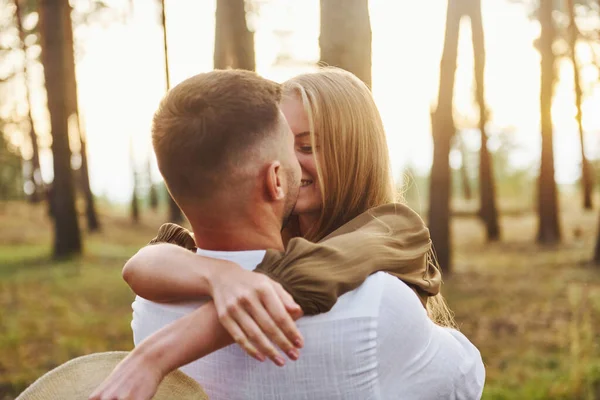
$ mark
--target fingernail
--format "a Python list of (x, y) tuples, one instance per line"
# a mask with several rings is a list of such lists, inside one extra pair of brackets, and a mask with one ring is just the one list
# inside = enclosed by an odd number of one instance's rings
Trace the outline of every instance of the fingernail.
[(285, 365), (285, 361), (282, 357), (278, 356), (277, 355), (274, 359), (274, 360), (276, 364), (277, 365), (281, 367)]
[(297, 350), (293, 349), (292, 349), (288, 351), (287, 354), (289, 358), (295, 361), (296, 360), (299, 358), (299, 352)]
[(260, 362), (264, 362), (266, 360), (265, 356), (261, 354), (257, 354), (257, 357)]
[(299, 348), (302, 348), (303, 346), (302, 340), (298, 338), (294, 340), (294, 345)]

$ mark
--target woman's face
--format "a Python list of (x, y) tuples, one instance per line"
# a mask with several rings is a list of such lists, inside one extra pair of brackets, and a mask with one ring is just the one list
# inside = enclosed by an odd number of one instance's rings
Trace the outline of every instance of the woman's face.
[(297, 202), (293, 213), (298, 215), (307, 214), (319, 214), (322, 208), (322, 204), (321, 193), (318, 184), (318, 178), (315, 157), (315, 149), (312, 148), (308, 117), (304, 109), (302, 102), (298, 96), (286, 96), (281, 105), (282, 111), (295, 137), (295, 151), (302, 170), (302, 179)]

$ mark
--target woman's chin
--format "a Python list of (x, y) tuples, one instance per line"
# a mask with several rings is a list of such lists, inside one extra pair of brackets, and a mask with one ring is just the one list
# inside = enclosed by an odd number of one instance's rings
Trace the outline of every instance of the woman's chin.
[(292, 212), (292, 215), (303, 217), (301, 216), (320, 214), (321, 208), (320, 206), (316, 205), (312, 202), (309, 202), (303, 199), (299, 198)]

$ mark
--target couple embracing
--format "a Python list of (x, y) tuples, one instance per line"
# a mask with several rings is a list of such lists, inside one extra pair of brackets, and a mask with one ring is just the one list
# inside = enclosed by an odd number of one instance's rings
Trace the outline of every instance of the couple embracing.
[(122, 275), (138, 296), (133, 303), (133, 331), (135, 348), (89, 398), (96, 399), (151, 399), (164, 376), (178, 368), (201, 384), (210, 399), (480, 399), (486, 375), (479, 350), (453, 326), (452, 317), (440, 294), (441, 276), (435, 262), (428, 229), (416, 213), (396, 199), (383, 123), (369, 89), (351, 73), (331, 67), (292, 78), (280, 85), (251, 72), (235, 70), (215, 71), (193, 76), (168, 92), (154, 117), (152, 137), (158, 165), (170, 193), (188, 219), (193, 232), (172, 224), (163, 225), (150, 245), (140, 250), (126, 265)]

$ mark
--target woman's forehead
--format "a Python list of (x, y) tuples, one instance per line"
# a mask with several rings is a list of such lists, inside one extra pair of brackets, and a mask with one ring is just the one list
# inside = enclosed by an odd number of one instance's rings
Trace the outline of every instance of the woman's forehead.
[(285, 99), (281, 104), (281, 109), (290, 127), (295, 134), (303, 133), (304, 132), (309, 131), (309, 124), (307, 115), (304, 109), (301, 101), (291, 98), (289, 99)]

